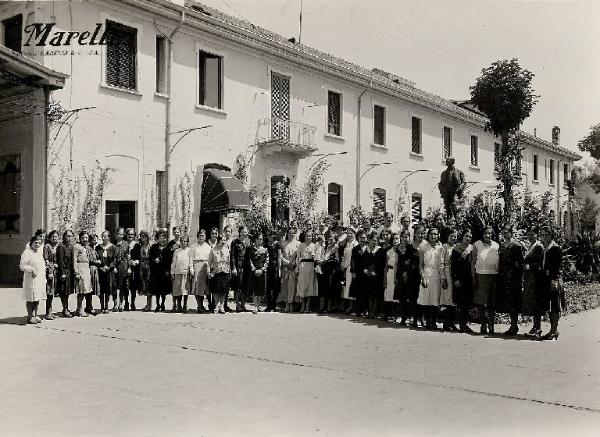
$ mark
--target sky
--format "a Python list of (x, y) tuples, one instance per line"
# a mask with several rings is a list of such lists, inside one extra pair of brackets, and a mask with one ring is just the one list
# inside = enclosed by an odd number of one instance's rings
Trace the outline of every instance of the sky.
[[(561, 145), (577, 151), (577, 142), (587, 134), (591, 126), (600, 123), (600, 0), (575, 1), (503, 0), (303, 0), (302, 43), (370, 68), (377, 67), (415, 82), (417, 87), (447, 99), (465, 100), (469, 98), (469, 86), (473, 85), (483, 69), (496, 60), (518, 58), (520, 65), (534, 73), (533, 87), (540, 98), (531, 115), (524, 123), (523, 129), (532, 133), (535, 127), (539, 137), (550, 139), (553, 125), (561, 127)], [(301, 0), (200, 0), (205, 4), (288, 37), (299, 37), (299, 17)]]

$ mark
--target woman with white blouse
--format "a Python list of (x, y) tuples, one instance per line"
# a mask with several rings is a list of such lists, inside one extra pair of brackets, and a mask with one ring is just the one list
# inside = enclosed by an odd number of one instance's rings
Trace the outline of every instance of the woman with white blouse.
[(229, 245), (220, 234), (217, 238), (215, 246), (211, 250), (208, 260), (209, 277), (212, 282), (212, 291), (215, 304), (214, 311), (215, 314), (225, 314), (224, 303), (229, 290), (230, 268), (230, 252)]
[(209, 294), (208, 275), (208, 259), (212, 248), (206, 241), (206, 232), (204, 229), (200, 229), (197, 234), (197, 243), (190, 248), (190, 257), (192, 261), (194, 272), (194, 277), (192, 287), (191, 294), (195, 296), (197, 303), (197, 312), (200, 313), (205, 311), (204, 304), (204, 296)]
[(23, 279), (23, 295), (26, 302), (27, 316), (27, 324), (37, 324), (41, 322), (41, 318), (37, 314), (39, 301), (46, 299), (46, 263), (41, 249), (43, 241), (40, 235), (32, 237), (21, 256), (19, 265), (20, 270), (24, 272)]

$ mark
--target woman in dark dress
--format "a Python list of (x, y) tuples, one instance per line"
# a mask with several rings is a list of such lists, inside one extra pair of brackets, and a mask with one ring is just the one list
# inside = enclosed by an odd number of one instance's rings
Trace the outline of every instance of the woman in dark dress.
[(538, 239), (538, 233), (536, 228), (533, 228), (528, 231), (527, 236), (529, 242), (529, 246), (525, 253), (524, 262), (524, 284), (522, 306), (522, 314), (528, 316), (533, 316), (533, 327), (528, 334), (540, 338), (542, 333), (541, 326), (541, 316), (544, 311), (543, 304), (542, 275), (542, 266), (544, 254), (544, 247)]
[(365, 253), (367, 249), (367, 243), (368, 239), (366, 231), (361, 229), (357, 232), (356, 237), (358, 244), (352, 250), (350, 270), (352, 275), (352, 279), (349, 291), (349, 297), (356, 300), (355, 313), (358, 317), (367, 312), (365, 301), (365, 272), (366, 266)]
[(546, 340), (554, 340), (559, 338), (558, 326), (561, 312), (566, 309), (566, 303), (564, 289), (561, 274), (562, 255), (562, 250), (554, 240), (553, 230), (549, 227), (543, 227), (540, 231), (540, 237), (544, 246), (542, 280), (542, 289), (544, 294), (543, 309), (548, 308), (550, 312), (550, 331), (542, 338)]
[(256, 314), (260, 311), (259, 301), (266, 293), (266, 272), (269, 261), (269, 254), (267, 248), (263, 246), (263, 235), (259, 232), (255, 232), (250, 236), (251, 245), (247, 250), (248, 264), (247, 269), (250, 291), (253, 297), (254, 306), (253, 313)]
[(317, 252), (317, 261), (315, 270), (317, 277), (319, 300), (320, 298), (319, 313), (326, 313), (331, 312), (335, 289), (335, 283), (336, 273), (339, 269), (337, 235), (332, 231), (328, 231), (326, 235), (326, 240)]
[(63, 241), (58, 246), (56, 250), (57, 261), (58, 291), (63, 308), (62, 315), (68, 318), (73, 317), (68, 308), (68, 300), (70, 295), (74, 293), (74, 272), (73, 249), (73, 245), (75, 241), (74, 233), (70, 230), (68, 230), (63, 233)]
[(459, 237), (459, 241), (452, 250), (450, 259), (451, 269), (451, 276), (453, 283), (453, 292), (452, 297), (457, 306), (460, 332), (469, 333), (473, 332), (468, 325), (468, 314), (473, 302), (473, 293), (471, 269), (472, 257), (472, 247), (471, 243), (472, 237), (472, 232), (469, 228), (463, 230)]
[(117, 248), (110, 242), (110, 233), (107, 231), (103, 231), (101, 235), (102, 242), (96, 248), (97, 257), (100, 263), (98, 271), (100, 290), (100, 295), (101, 311), (104, 315), (108, 313), (109, 302), (110, 298), (114, 293), (114, 288), (116, 285), (116, 276), (115, 269), (117, 253)]
[(46, 262), (46, 278), (47, 284), (46, 309), (45, 320), (53, 320), (52, 308), (53, 296), (60, 296), (58, 287), (59, 283), (58, 277), (57, 250), (59, 239), (58, 231), (54, 230), (48, 234), (47, 241), (43, 248), (43, 255)]
[(499, 249), (498, 279), (499, 283), (497, 298), (497, 311), (510, 314), (510, 327), (503, 335), (516, 335), (518, 332), (518, 315), (521, 309), (523, 282), (524, 254), (523, 247), (513, 237), (514, 231), (512, 225), (506, 225), (502, 230), (503, 241)]
[(269, 262), (267, 268), (267, 304), (266, 311), (269, 312), (275, 311), (276, 307), (277, 298), (279, 294), (281, 286), (281, 262), (280, 255), (281, 249), (279, 241), (279, 236), (276, 231), (272, 231), (270, 237), (269, 243), (267, 248), (269, 257)]
[(153, 244), (149, 250), (150, 266), (150, 281), (153, 295), (156, 296), (156, 307), (155, 312), (161, 311), (165, 311), (165, 298), (167, 294), (171, 293), (172, 284), (170, 272), (173, 252), (168, 245), (168, 239), (166, 231), (159, 230), (156, 235), (157, 243)]
[(410, 233), (408, 229), (404, 229), (400, 235), (400, 243), (397, 248), (396, 285), (394, 295), (394, 299), (399, 301), (401, 316), (400, 324), (404, 326), (409, 318), (413, 316), (413, 327), (417, 326), (418, 315), (416, 310), (419, 291), (420, 276), (419, 275), (419, 251), (414, 246), (410, 244)]

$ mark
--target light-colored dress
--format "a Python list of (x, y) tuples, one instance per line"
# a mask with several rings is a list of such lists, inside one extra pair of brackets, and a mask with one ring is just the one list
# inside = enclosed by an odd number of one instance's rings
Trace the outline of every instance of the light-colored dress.
[(315, 258), (317, 250), (317, 245), (312, 242), (308, 244), (304, 243), (300, 243), (297, 253), (298, 276), (297, 289), (297, 297), (310, 297), (318, 295), (318, 290), (317, 279), (315, 273)]
[(192, 286), (190, 294), (202, 296), (210, 294), (208, 283), (209, 256), (212, 248), (206, 241), (205, 243), (192, 245), (189, 252), (193, 267), (194, 275)]
[(449, 246), (446, 242), (443, 246), (443, 260), (444, 276), (442, 276), (446, 278), (447, 285), (446, 289), (442, 288), (440, 298), (440, 306), (455, 306), (456, 304), (453, 299), (453, 284), (451, 272), (451, 261), (450, 261), (453, 249), (454, 246)]
[(427, 287), (423, 287), (422, 282), (419, 291), (419, 296), (417, 302), (419, 305), (430, 306), (440, 306), (441, 284), (441, 279), (444, 274), (443, 266), (444, 252), (443, 246), (439, 243), (434, 246), (428, 243), (421, 252), (423, 259), (423, 276), (427, 279), (428, 283)]
[(191, 278), (194, 273), (192, 262), (190, 258), (190, 251), (189, 247), (184, 248), (178, 247), (173, 254), (173, 258), (171, 266), (171, 275), (174, 275), (173, 282), (172, 293), (174, 297), (185, 296), (190, 293), (191, 285)]
[(279, 300), (289, 303), (293, 303), (296, 296), (297, 285), (296, 262), (297, 252), (300, 242), (295, 238), (290, 241), (285, 241), (282, 246), (281, 253), (282, 270), (281, 277), (281, 287)]
[(395, 248), (391, 247), (386, 253), (386, 262), (388, 268), (386, 278), (386, 287), (384, 291), (384, 302), (397, 302), (399, 301), (394, 299), (395, 285), (395, 269), (397, 265), (397, 254)]
[[(86, 247), (76, 243), (73, 248), (73, 259), (75, 279), (75, 290), (77, 294), (87, 294), (93, 292), (89, 259), (89, 255)], [(80, 278), (76, 278), (78, 274)]]
[(345, 284), (342, 295), (344, 299), (354, 300), (356, 298), (350, 296), (350, 288), (352, 280), (351, 266), (352, 250), (358, 245), (358, 241), (356, 239), (351, 242), (347, 243), (344, 249), (343, 254), (341, 265), (342, 270), (345, 271)]
[[(23, 279), (23, 296), (26, 302), (34, 302), (46, 299), (46, 263), (40, 246), (37, 251), (33, 251), (28, 244), (21, 256), (19, 266), (20, 270), (24, 272)], [(32, 276), (35, 272), (35, 278)]]

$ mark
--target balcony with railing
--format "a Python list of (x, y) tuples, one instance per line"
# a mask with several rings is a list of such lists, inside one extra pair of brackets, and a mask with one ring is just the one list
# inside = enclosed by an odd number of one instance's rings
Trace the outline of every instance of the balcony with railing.
[(261, 148), (262, 152), (267, 155), (272, 153), (283, 152), (291, 153), (300, 157), (304, 157), (312, 153), (317, 149), (315, 141), (316, 135), (316, 127), (314, 126), (275, 117), (259, 119), (256, 140), (256, 145)]

